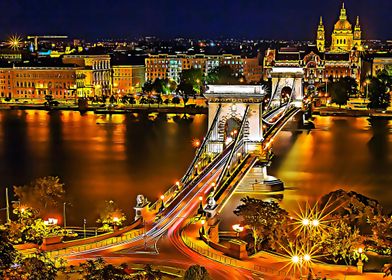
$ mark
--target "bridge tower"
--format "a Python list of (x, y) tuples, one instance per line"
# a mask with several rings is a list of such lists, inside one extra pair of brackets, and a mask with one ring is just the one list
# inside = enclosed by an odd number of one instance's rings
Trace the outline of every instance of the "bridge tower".
[(244, 153), (260, 152), (263, 138), (262, 121), (262, 101), (265, 95), (263, 87), (258, 85), (209, 85), (208, 89), (204, 95), (208, 101), (208, 128), (211, 132), (207, 145), (207, 153), (221, 153), (227, 145), (231, 143), (235, 138), (240, 129), (242, 122), (243, 122), (242, 132), (243, 134)]
[(271, 94), (273, 97), (273, 105), (278, 103), (278, 105), (282, 102), (282, 98), (287, 98), (287, 95), (292, 95), (292, 100), (297, 107), (302, 107), (303, 91), (303, 84), (304, 72), (303, 68), (299, 67), (273, 67), (270, 73), (272, 81), (272, 85)]

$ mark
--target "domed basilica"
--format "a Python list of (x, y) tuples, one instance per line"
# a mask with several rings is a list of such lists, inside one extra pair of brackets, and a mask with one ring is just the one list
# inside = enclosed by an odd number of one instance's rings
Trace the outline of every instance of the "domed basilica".
[[(356, 22), (354, 29), (352, 27), (351, 23), (348, 21), (345, 7), (343, 3), (340, 13), (339, 20), (335, 23), (333, 32), (331, 38), (331, 45), (329, 51), (337, 53), (348, 52), (355, 49), (360, 51), (362, 50), (361, 35), (361, 28), (359, 22), (359, 17), (357, 17)], [(320, 21), (318, 26), (317, 35), (317, 47), (320, 52), (325, 52), (325, 31), (323, 22), (320, 16)]]

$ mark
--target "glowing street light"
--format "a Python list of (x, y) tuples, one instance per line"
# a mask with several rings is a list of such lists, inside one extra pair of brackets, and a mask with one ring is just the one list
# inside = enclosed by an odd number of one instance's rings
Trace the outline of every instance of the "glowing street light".
[(319, 224), (319, 220), (315, 219), (313, 220), (312, 221), (312, 226), (317, 227)]
[(291, 260), (294, 264), (298, 264), (300, 261), (300, 257), (297, 255), (293, 255), (295, 256), (292, 256)]
[(243, 233), (244, 227), (239, 224), (234, 224), (233, 226), (232, 224), (232, 228), (237, 234), (237, 238), (242, 231)]
[(195, 138), (195, 139), (192, 140), (192, 146), (195, 148), (199, 148), (201, 144), (200, 140)]
[(310, 220), (306, 218), (305, 217), (302, 221), (302, 225), (304, 226), (308, 226), (310, 224)]

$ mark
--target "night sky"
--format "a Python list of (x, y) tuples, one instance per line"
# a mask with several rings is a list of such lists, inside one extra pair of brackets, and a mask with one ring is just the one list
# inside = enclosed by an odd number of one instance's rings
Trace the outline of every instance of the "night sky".
[[(0, 6), (1, 13), (0, 20), (0, 36), (4, 38), (15, 33), (22, 35), (33, 34), (57, 34), (90, 39), (105, 38), (120, 38), (153, 35), (165, 38), (181, 37), (208, 38), (230, 37), (256, 39), (285, 39), (314, 40), (319, 16), (323, 15), (328, 39), (333, 23), (337, 20), (342, 1), (336, 0), (200, 0), (196, 1), (178, 0), (67, 0), (0, 0)], [(354, 24), (356, 15), (360, 15), (365, 39), (392, 39), (392, 0), (345, 0), (349, 21)]]

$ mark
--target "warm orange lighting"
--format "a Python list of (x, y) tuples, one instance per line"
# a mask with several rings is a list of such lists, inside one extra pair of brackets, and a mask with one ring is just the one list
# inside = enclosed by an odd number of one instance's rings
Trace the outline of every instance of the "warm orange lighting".
[(309, 219), (306, 218), (302, 220), (302, 225), (307, 226), (308, 226), (310, 222)]
[(294, 255), (291, 260), (292, 260), (292, 262), (296, 264), (299, 263), (300, 259), (299, 256), (295, 255)]
[(160, 198), (162, 200), (166, 197), (163, 195), (161, 195)]
[(120, 221), (119, 220), (119, 218), (117, 217), (113, 217), (113, 221), (116, 222)]
[(232, 224), (232, 229), (238, 233), (242, 232), (244, 229), (244, 227), (239, 224), (234, 224), (233, 226)]
[(195, 149), (196, 148), (200, 147), (201, 144), (199, 139), (193, 139), (192, 141), (192, 145)]
[(205, 224), (205, 220), (201, 220), (201, 224), (204, 225)]
[(203, 197), (201, 196), (199, 196), (199, 200), (202, 201), (203, 199)]

